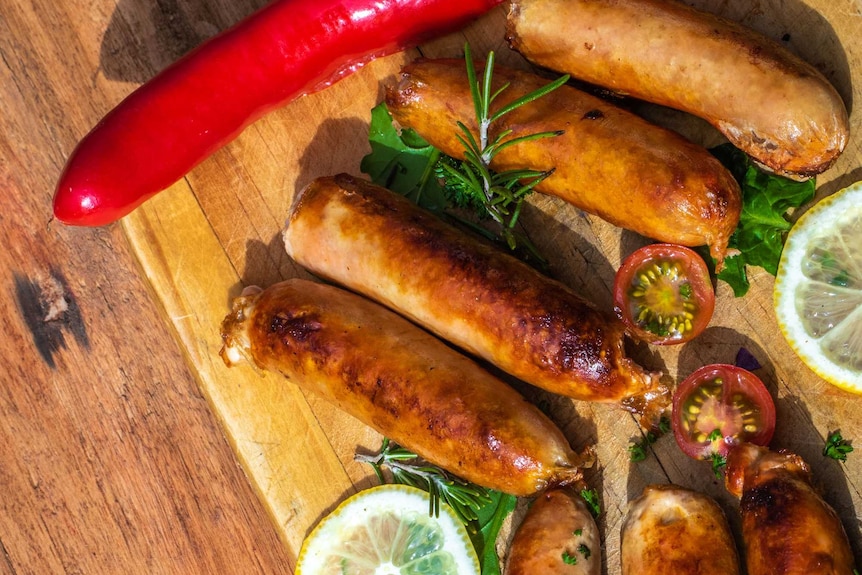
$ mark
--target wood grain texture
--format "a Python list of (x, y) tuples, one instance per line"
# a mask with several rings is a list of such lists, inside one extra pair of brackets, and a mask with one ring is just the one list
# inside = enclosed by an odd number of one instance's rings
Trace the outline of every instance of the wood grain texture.
[[(278, 237), (294, 193), (316, 176), (345, 171), (359, 175), (359, 161), (366, 152), (369, 112), (402, 63), (417, 55), (458, 56), (466, 39), (478, 55), (494, 48), (501, 62), (529, 67), (505, 47), (502, 8), (464, 31), (377, 62), (322, 93), (303, 98), (255, 123), (233, 142), (119, 224), (92, 231), (48, 223), (54, 181), (77, 140), (130, 90), (194, 45), (263, 5), (263, 0), (146, 2), (142, 0), (0, 1), (0, 179), (7, 198), (0, 220), (4, 368), (0, 383), (0, 573), (291, 573), (302, 538), (324, 513), (349, 494), (374, 483), (370, 470), (352, 461), (356, 449), (377, 449), (380, 436), (291, 384), (247, 368), (226, 369), (218, 357), (218, 325), (242, 287), (305, 274), (287, 258)], [(841, 516), (858, 560), (862, 560), (862, 466), (854, 452), (845, 465), (820, 456), (826, 432), (840, 428), (845, 437), (862, 441), (862, 398), (833, 389), (804, 367), (779, 335), (771, 304), (772, 276), (755, 270), (750, 294), (739, 300), (721, 285), (713, 325), (702, 337), (680, 349), (635, 349), (640, 361), (676, 380), (706, 362), (731, 362), (743, 345), (765, 366), (758, 372), (777, 400), (779, 421), (774, 446), (795, 450), (813, 465), (815, 482)], [(738, 534), (735, 505), (706, 465), (686, 460), (669, 436), (658, 440), (646, 462), (630, 463), (626, 449), (638, 432), (636, 423), (617, 409), (569, 401), (524, 387), (523, 391), (549, 412), (575, 446), (596, 442), (599, 465), (585, 477), (602, 494), (603, 573), (619, 574), (619, 529), (628, 501), (650, 483), (673, 482), (708, 493), (721, 502)], [(857, 107), (862, 98), (862, 1), (730, 0), (719, 2), (695, 1), (782, 40), (827, 75), (851, 107), (851, 143), (836, 165), (818, 180), (820, 197), (862, 178), (862, 116)], [(610, 283), (622, 258), (646, 240), (620, 231), (553, 198), (534, 196), (521, 219), (534, 241), (551, 260), (553, 275), (607, 309), (610, 305)], [(642, 106), (638, 111), (707, 145), (717, 136), (701, 123), (671, 111)], [(58, 319), (46, 321), (52, 301), (67, 303)]]
[[(119, 8), (111, 2), (3, 2), (0, 6), (0, 182), (4, 196), (0, 219), (0, 302), (4, 364), (0, 374), (0, 573), (18, 574), (215, 573), (290, 573), (290, 555), (259, 498), (254, 493), (180, 346), (119, 225), (98, 229), (68, 228), (50, 221), (52, 192), (65, 158), (79, 138), (134, 85), (107, 76), (102, 40)], [(146, 21), (153, 6), (141, 1), (135, 8)], [(141, 63), (127, 61), (122, 68), (140, 75)], [(217, 8), (223, 21), (231, 15), (231, 2)], [(135, 44), (134, 34), (124, 34), (121, 44)], [(155, 66), (143, 66), (149, 75)]]

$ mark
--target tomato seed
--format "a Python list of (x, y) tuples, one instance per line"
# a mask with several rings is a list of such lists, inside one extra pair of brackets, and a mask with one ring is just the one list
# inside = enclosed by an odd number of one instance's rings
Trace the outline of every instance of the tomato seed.
[(636, 281), (629, 291), (629, 295), (635, 302), (636, 311), (633, 315), (639, 327), (654, 334), (680, 336), (693, 330), (693, 321), (698, 307), (690, 300), (692, 294), (691, 285), (687, 282), (681, 285), (676, 285), (683, 271), (678, 264), (666, 261), (654, 263), (636, 276)]

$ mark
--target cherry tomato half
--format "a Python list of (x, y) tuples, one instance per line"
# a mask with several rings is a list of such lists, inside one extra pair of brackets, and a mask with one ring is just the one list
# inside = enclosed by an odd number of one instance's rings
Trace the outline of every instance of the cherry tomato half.
[(743, 441), (765, 446), (771, 441), (775, 428), (776, 413), (774, 403), (768, 390), (757, 376), (743, 368), (724, 364), (713, 364), (702, 367), (694, 372), (679, 385), (674, 394), (672, 406), (672, 428), (679, 447), (689, 456), (696, 459), (710, 459), (716, 454), (725, 457), (733, 445)]
[(691, 249), (674, 244), (652, 244), (639, 249), (628, 256), (617, 272), (614, 284), (614, 309), (617, 315), (625, 324), (633, 337), (658, 345), (684, 343), (699, 335), (711, 320), (715, 304), (715, 294), (707, 266), (701, 257)]

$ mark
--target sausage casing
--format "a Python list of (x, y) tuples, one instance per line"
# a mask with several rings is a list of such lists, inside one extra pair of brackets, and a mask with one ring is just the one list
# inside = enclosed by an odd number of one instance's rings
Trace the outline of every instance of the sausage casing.
[(601, 571), (601, 539), (595, 520), (581, 497), (569, 488), (558, 488), (545, 491), (536, 497), (514, 535), (506, 561), (506, 575), (599, 575)]
[(667, 390), (656, 375), (647, 372), (624, 354), (624, 328), (617, 319), (594, 308), (565, 285), (547, 277), (516, 258), (470, 236), (399, 195), (361, 179), (340, 175), (318, 178), (300, 192), (294, 202), (283, 236), (287, 253), (310, 272), (372, 298), (463, 349), (486, 360), (526, 382), (552, 392), (583, 400), (621, 403), (637, 413), (659, 412), (667, 403)]
[(854, 559), (845, 530), (835, 511), (812, 487), (809, 467), (799, 456), (788, 452), (773, 452), (766, 448), (745, 443), (735, 448), (728, 454), (725, 481), (728, 491), (740, 497), (740, 509), (748, 575), (854, 575)]
[[(742, 196), (735, 178), (707, 151), (674, 132), (661, 128), (613, 105), (569, 86), (563, 86), (527, 105), (521, 107), (490, 124), (491, 140), (500, 132), (512, 130), (511, 137), (563, 130), (560, 136), (523, 142), (500, 151), (490, 164), (497, 171), (526, 168), (555, 171), (534, 189), (560, 198), (615, 225), (664, 242), (693, 246), (709, 245), (713, 256), (721, 262), (730, 236), (738, 224)], [(478, 131), (465, 63), (456, 59), (442, 60), (419, 60), (404, 67), (398, 84), (387, 87), (386, 104), (398, 124), (415, 130), (430, 143), (451, 157), (463, 158), (464, 146), (458, 139), (457, 121), (463, 122), (475, 135)], [(499, 107), (548, 83), (545, 79), (530, 73), (494, 66), (495, 90), (508, 82), (509, 86), (495, 101)]]
[(738, 553), (725, 514), (717, 503), (707, 495), (674, 485), (651, 485), (646, 487), (641, 495), (630, 503), (621, 531), (621, 561), (622, 575), (662, 575), (670, 573), (681, 575), (739, 575)]
[(512, 388), (436, 338), (376, 303), (335, 287), (295, 278), (234, 300), (233, 309), (222, 323), (223, 348), (221, 354), (228, 365), (246, 357), (260, 368), (282, 374), (299, 386), (323, 397), (375, 430), (433, 463), (473, 483), (515, 495), (531, 495), (547, 487), (580, 479), (580, 467), (591, 461), (575, 454), (557, 426)]
[(848, 139), (849, 123), (846, 107), (837, 91), (815, 68), (771, 40), (739, 24), (693, 8), (676, 0), (513, 0), (509, 14), (507, 33), (511, 46), (532, 62), (633, 97), (689, 112), (708, 121), (738, 147), (771, 170), (787, 175), (809, 176), (826, 170), (841, 153)]

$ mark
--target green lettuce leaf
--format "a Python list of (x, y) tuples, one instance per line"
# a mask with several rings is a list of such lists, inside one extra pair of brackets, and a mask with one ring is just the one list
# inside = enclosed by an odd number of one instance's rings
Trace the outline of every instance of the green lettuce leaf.
[(404, 129), (400, 132), (394, 127), (392, 116), (382, 102), (372, 109), (369, 130), (369, 141), (372, 151), (361, 160), (360, 170), (369, 176), (372, 182), (405, 196), (426, 209), (437, 211), (444, 209), (448, 202), (443, 190), (434, 173), (441, 152), (428, 143), (412, 129)]
[[(452, 222), (467, 228), (493, 242), (500, 242), (501, 238), (491, 230), (477, 223), (489, 217), (488, 211), (481, 199), (455, 179), (446, 177), (446, 166), (457, 168), (464, 162), (445, 155), (426, 142), (418, 133), (411, 129), (396, 130), (392, 118), (384, 102), (372, 108), (369, 130), (370, 153), (361, 159), (360, 168), (374, 183), (406, 197), (420, 206)], [(527, 237), (519, 231), (513, 231), (519, 245), (512, 254), (542, 271), (547, 271), (547, 262), (536, 249)]]
[(488, 491), (492, 501), (477, 510), (478, 520), (467, 525), (471, 539), (479, 557), (481, 568), (481, 575), (501, 575), (500, 562), (496, 547), (496, 542), (501, 528), (505, 520), (513, 511), (517, 502), (517, 498), (497, 491)]
[[(737, 297), (745, 295), (749, 289), (748, 266), (758, 266), (775, 276), (786, 235), (792, 225), (787, 216), (789, 210), (803, 205), (815, 196), (815, 179), (800, 182), (766, 172), (755, 165), (746, 154), (728, 143), (710, 150), (733, 175), (741, 187), (743, 204), (739, 225), (730, 239), (729, 246), (736, 254), (725, 259), (725, 267), (716, 277), (728, 283)], [(407, 197), (422, 207), (441, 214), (449, 208), (465, 208), (476, 211), (480, 218), (486, 215), (471, 201), (469, 196), (455, 186), (441, 184), (441, 165), (445, 162), (458, 162), (442, 154), (411, 129), (397, 130), (384, 102), (372, 108), (369, 130), (370, 153), (361, 160), (360, 169), (375, 183)], [(703, 247), (700, 251), (706, 261), (715, 263)], [(476, 231), (490, 237), (487, 232), (477, 226)], [(526, 258), (542, 262), (542, 257)]]
[(729, 242), (729, 247), (740, 253), (725, 259), (725, 268), (717, 274), (718, 278), (728, 283), (738, 298), (746, 294), (750, 286), (747, 275), (747, 266), (758, 266), (775, 276), (786, 236), (792, 224), (787, 216), (789, 210), (800, 206), (813, 199), (815, 192), (815, 178), (800, 182), (761, 170), (742, 152), (727, 143), (711, 150), (716, 157), (727, 167), (741, 185), (743, 205), (739, 224)]

